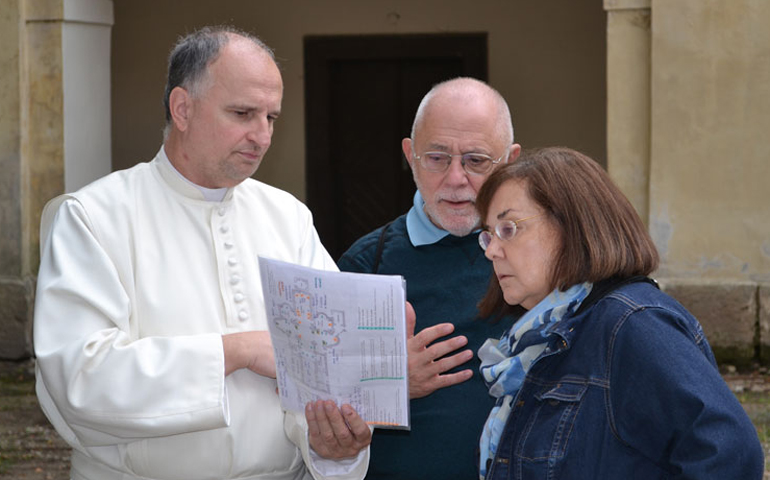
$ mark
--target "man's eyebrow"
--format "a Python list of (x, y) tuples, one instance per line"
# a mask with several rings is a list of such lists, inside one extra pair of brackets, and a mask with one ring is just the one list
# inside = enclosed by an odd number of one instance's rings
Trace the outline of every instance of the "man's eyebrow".
[[(233, 111), (243, 111), (251, 113), (252, 112), (256, 112), (260, 111), (260, 107), (244, 104), (229, 104), (231, 105), (226, 105), (225, 109)], [(267, 113), (269, 116), (278, 117), (281, 113), (281, 109), (277, 109), (272, 111), (268, 111)]]
[(430, 143), (426, 146), (429, 151), (434, 151), (432, 150), (439, 151), (447, 151), (450, 149), (447, 145), (438, 143)]
[(230, 110), (234, 110), (251, 111), (256, 110), (256, 107), (251, 106), (244, 104), (231, 104), (226, 106), (226, 108)]

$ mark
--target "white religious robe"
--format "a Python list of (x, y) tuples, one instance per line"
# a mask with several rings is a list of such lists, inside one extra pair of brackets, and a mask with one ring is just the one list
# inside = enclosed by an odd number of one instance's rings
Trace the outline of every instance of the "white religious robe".
[[(317, 236), (309, 210), (291, 195), (251, 179), (229, 190), (221, 202), (206, 202), (200, 192), (174, 172), (162, 149), (153, 161), (106, 176), (77, 192), (50, 201), (41, 220), (41, 258), (34, 319), (34, 343), (37, 360), (37, 392), (42, 408), (59, 433), (73, 447), (72, 478), (76, 480), (181, 479), (310, 479), (304, 464), (313, 465), (304, 417), (282, 411), (274, 380), (243, 369), (225, 377), (221, 334), (267, 329), (257, 257), (261, 255), (321, 269), (337, 269)], [(348, 464), (322, 459), (309, 469), (314, 478), (355, 479), (364, 477), (368, 462), (368, 448)]]

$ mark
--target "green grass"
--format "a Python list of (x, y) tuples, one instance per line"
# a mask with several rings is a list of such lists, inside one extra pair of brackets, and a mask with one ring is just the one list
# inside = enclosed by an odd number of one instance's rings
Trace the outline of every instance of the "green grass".
[(755, 427), (760, 441), (763, 447), (765, 454), (765, 479), (770, 478), (770, 461), (767, 460), (770, 456), (770, 391), (759, 392), (746, 391), (734, 393), (743, 406)]
[(749, 416), (757, 429), (760, 439), (764, 443), (770, 443), (770, 392), (742, 392), (735, 395), (746, 410)]

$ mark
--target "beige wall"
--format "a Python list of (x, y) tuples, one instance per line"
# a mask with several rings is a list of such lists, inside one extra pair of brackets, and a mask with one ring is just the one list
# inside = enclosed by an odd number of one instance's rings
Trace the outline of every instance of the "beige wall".
[(770, 85), (770, 3), (766, 0), (654, 0), (652, 7), (652, 49), (651, 106), (652, 132), (650, 178), (650, 228), (663, 259), (661, 275), (683, 278), (691, 277), (748, 280), (770, 282)]
[(651, 19), (651, 0), (605, 0), (608, 18), (607, 25), (607, 74), (608, 78), (607, 93), (607, 169), (613, 179), (633, 204), (642, 219), (647, 223), (649, 214), (650, 125)]
[(115, 25), (113, 31), (113, 167), (123, 168), (152, 157), (160, 145), (163, 116), (161, 103), (167, 53), (177, 36), (205, 24), (230, 23), (258, 34), (275, 49), (282, 65), (285, 85), (283, 112), (276, 129), (271, 150), (257, 174), (260, 179), (290, 191), (301, 199), (305, 197), (304, 94), (302, 43), (304, 35), (331, 34), (489, 32), (489, 80), (509, 100), (513, 113), (517, 140), (526, 146), (561, 144), (581, 149), (601, 162), (605, 163), (605, 14), (599, 0), (553, 0), (548, 2), (483, 0), (472, 2), (461, 0), (384, 1), (380, 0), (288, 0), (272, 2), (190, 0), (185, 2), (161, 2), (136, 0), (115, 2)]
[[(727, 321), (725, 331), (745, 332), (725, 345), (750, 346), (758, 324), (764, 361), (770, 360), (770, 191), (766, 185), (770, 174), (770, 4), (765, 0), (614, 0), (563, 0), (548, 2), (482, 0), (478, 2), (426, 0), (417, 2), (287, 0), (283, 2), (224, 1), (155, 2), (139, 0), (116, 2), (112, 54), (113, 152), (116, 167), (149, 159), (160, 145), (163, 114), (161, 100), (167, 51), (177, 36), (204, 24), (231, 23), (259, 33), (282, 58), (286, 87), (284, 108), (271, 151), (258, 176), (304, 198), (304, 131), (302, 67), (302, 36), (312, 34), (489, 31), (490, 80), (512, 103), (518, 141), (527, 146), (561, 144), (576, 147), (604, 161), (606, 121), (609, 169), (648, 222), (664, 260), (657, 275), (679, 292), (699, 292), (688, 305), (711, 331), (718, 332), (717, 320)], [(0, 358), (28, 354), (32, 295), (37, 264), (37, 220), (42, 203), (64, 189), (62, 105), (61, 22), (66, 22), (61, 6), (85, 0), (11, 0), (0, 3), (0, 43), (8, 48), (0, 52), (0, 243)], [(608, 98), (605, 122), (605, 90)]]
[(604, 0), (608, 15), (608, 169), (648, 223), (663, 260), (656, 275), (664, 289), (684, 304), (700, 321), (720, 361), (748, 365), (758, 360), (770, 364), (770, 191), (767, 185), (770, 176), (770, 41), (770, 4), (765, 0)]

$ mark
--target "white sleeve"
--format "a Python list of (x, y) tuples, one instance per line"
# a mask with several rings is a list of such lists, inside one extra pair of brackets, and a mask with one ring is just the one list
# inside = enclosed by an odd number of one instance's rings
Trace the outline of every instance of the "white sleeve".
[(129, 296), (115, 266), (96, 237), (87, 213), (78, 201), (72, 198), (51, 203), (44, 214), (41, 229), (41, 263), (38, 279), (34, 326), (34, 341), (38, 372), (38, 389), (41, 405), (62, 435), (85, 446), (116, 444), (150, 437), (171, 435), (226, 426), (228, 413), (225, 399), (224, 356), (220, 334), (215, 333), (172, 337), (139, 337)]
[(309, 444), (307, 423), (304, 415), (286, 411), (284, 420), (285, 430), (290, 440), (300, 448), (306, 466), (313, 479), (318, 480), (359, 480), (364, 478), (368, 469), (370, 451), (370, 447), (361, 450), (357, 456), (353, 458), (339, 460), (325, 459), (314, 452)]

